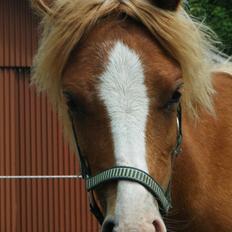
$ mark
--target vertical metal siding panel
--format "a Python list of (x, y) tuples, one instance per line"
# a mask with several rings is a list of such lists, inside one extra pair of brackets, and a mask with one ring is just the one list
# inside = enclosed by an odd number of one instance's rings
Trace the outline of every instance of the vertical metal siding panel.
[[(80, 223), (81, 217), (81, 205), (80, 203), (81, 197), (80, 193), (81, 189), (80, 184), (81, 186), (81, 181), (77, 181), (79, 182), (76, 182), (75, 187), (75, 194), (76, 202), (75, 206), (76, 214), (76, 220), (77, 230), (78, 232), (81, 231), (81, 221)], [(75, 171), (76, 169), (75, 173), (79, 173), (80, 170), (79, 169), (78, 159), (76, 157), (75, 162)], [(77, 156), (76, 153), (75, 155)]]
[[(37, 164), (37, 174), (42, 175), (42, 164), (41, 160), (42, 152), (42, 138), (41, 119), (41, 114), (42, 98), (41, 94), (37, 97), (36, 114), (37, 115), (36, 122), (36, 130), (37, 138), (36, 136), (37, 142), (37, 158), (35, 161)], [(38, 180), (37, 183), (37, 213), (38, 217), (37, 221), (38, 231), (43, 231), (43, 213), (41, 209), (42, 204), (43, 206), (42, 195), (42, 184), (43, 180)]]
[(83, 232), (87, 232), (87, 212), (86, 207), (87, 209), (86, 204), (86, 195), (85, 188), (83, 183), (82, 181), (81, 188), (81, 197), (80, 202), (81, 200), (81, 217), (82, 215), (81, 219), (82, 229)]
[(21, 43), (21, 36), (19, 36), (21, 32), (20, 27), (21, 25), (18, 12), (19, 12), (20, 8), (20, 2), (22, 1), (18, 1), (14, 4), (16, 4), (16, 7), (14, 7), (14, 15), (18, 15), (18, 16), (17, 20), (15, 16), (15, 36), (16, 34), (15, 39), (16, 37), (14, 44), (15, 42), (15, 64), (13, 64), (11, 65), (13, 66), (17, 64), (20, 64), (21, 60), (22, 49), (20, 45)]
[[(54, 112), (53, 112), (52, 116), (53, 134), (52, 138), (54, 147), (53, 150), (53, 159), (54, 173), (56, 176), (59, 172), (58, 161), (58, 123), (57, 118)], [(54, 220), (53, 222), (54, 226), (54, 231), (59, 231), (60, 226), (59, 225), (59, 192), (58, 194), (59, 188), (59, 180), (54, 180), (53, 183), (54, 194), (53, 199)]]
[[(30, 168), (30, 173), (33, 174), (34, 172), (34, 155), (33, 157), (34, 151), (34, 140), (35, 136), (34, 129), (34, 119), (32, 116), (34, 111), (33, 106), (33, 99), (34, 95), (31, 87), (28, 82), (28, 87), (30, 99), (29, 104), (29, 112), (30, 130)], [(30, 180), (30, 200), (31, 210), (30, 208), (31, 214), (31, 231), (33, 231), (34, 227), (33, 223), (34, 221), (35, 212), (34, 197), (34, 184), (35, 180)], [(30, 75), (26, 74), (26, 78), (28, 79), (29, 82), (29, 76)]]
[[(28, 37), (27, 42), (30, 43), (31, 46), (27, 56), (27, 66), (31, 66), (32, 64), (33, 57), (36, 51), (38, 43), (38, 33), (37, 29), (38, 23), (38, 19), (33, 12), (31, 8), (30, 3), (29, 5), (27, 0), (27, 11), (29, 15), (29, 17), (28, 17), (30, 22), (29, 26), (28, 31), (30, 31), (30, 33)], [(26, 14), (27, 16), (27, 13)]]
[[(19, 163), (20, 172), (18, 172), (22, 175), (26, 175), (25, 168), (25, 162), (26, 164), (25, 157), (26, 152), (25, 149), (25, 134), (24, 136), (25, 131), (24, 112), (25, 112), (24, 107), (24, 83), (25, 81), (24, 76), (20, 75), (19, 82), (19, 104), (20, 108), (19, 115), (19, 130), (20, 134), (19, 139)], [(26, 181), (24, 180), (20, 180), (20, 216), (20, 225), (21, 231), (27, 232), (25, 220), (27, 219), (26, 208), (27, 200), (25, 188), (26, 190)]]
[(26, 29), (23, 21), (22, 9), (23, 11), (22, 1), (18, 1), (18, 16), (17, 18), (19, 22), (19, 46), (20, 47), (16, 48), (20, 55), (19, 59), (19, 63), (16, 63), (15, 66), (17, 66), (22, 67), (27, 65), (24, 63), (25, 51), (26, 50), (24, 45), (25, 45), (24, 41), (25, 35), (24, 37), (25, 33), (24, 30)]
[[(16, 118), (15, 122), (16, 126), (16, 131), (15, 135), (16, 139), (16, 148), (15, 161), (16, 175), (20, 175), (20, 158), (21, 160), (20, 153), (20, 134), (21, 136), (20, 129), (20, 85), (19, 73), (15, 74), (15, 86), (16, 84), (15, 90), (16, 88), (15, 97), (15, 110)], [(18, 180), (16, 182), (16, 193), (15, 191), (16, 199), (16, 227), (14, 231), (15, 232), (21, 232), (21, 217), (20, 219), (21, 211), (21, 192), (20, 185), (21, 187), (21, 182), (22, 181)]]
[[(40, 139), (38, 127), (39, 117), (38, 113), (40, 96), (39, 94), (35, 94), (35, 119), (34, 117), (35, 125), (35, 150), (36, 148), (35, 154), (36, 156), (34, 160), (35, 166), (35, 174), (40, 174), (39, 169), (38, 159), (40, 152), (39, 148), (40, 150), (39, 137)], [(36, 201), (35, 203), (36, 219), (35, 217), (36, 222), (35, 224), (36, 230), (34, 231), (40, 231), (39, 227), (41, 223), (39, 211), (38, 209), (40, 204), (39, 199), (40, 194), (39, 193), (39, 189), (40, 181), (38, 180), (36, 180), (35, 191), (35, 197)]]
[[(25, 106), (24, 110), (25, 132), (25, 152), (26, 150), (25, 157), (25, 165), (26, 169), (25, 171), (27, 175), (30, 175), (31, 173), (31, 161), (32, 163), (31, 156), (31, 137), (32, 137), (30, 129), (30, 123), (31, 125), (30, 116), (30, 111), (31, 113), (30, 104), (30, 87), (29, 87), (27, 75), (24, 72), (24, 86), (25, 84), (24, 91), (25, 89), (24, 102)], [(27, 209), (26, 207), (27, 215), (27, 230), (28, 232), (32, 231), (32, 223), (31, 225), (32, 219), (32, 207), (31, 200), (32, 202), (31, 195), (31, 180), (27, 180), (25, 181), (26, 187), (26, 191), (27, 199), (26, 197), (27, 203)]]
[[(12, 152), (13, 150), (12, 145), (15, 146), (12, 143), (11, 139), (12, 129), (14, 126), (14, 119), (11, 117), (14, 117), (11, 110), (12, 109), (11, 105), (14, 104), (13, 96), (11, 95), (12, 93), (11, 84), (13, 77), (12, 72), (8, 71), (4, 71), (4, 81), (3, 86), (4, 90), (3, 92), (4, 96), (3, 97), (4, 101), (2, 114), (4, 115), (3, 118), (3, 143), (4, 149), (2, 154), (3, 158), (3, 174), (10, 173), (14, 172), (13, 171), (13, 156)], [(2, 191), (3, 195), (3, 200), (2, 205), (4, 205), (4, 209), (3, 214), (5, 214), (5, 219), (4, 221), (6, 230), (12, 231), (13, 225), (13, 209), (12, 204), (13, 198), (13, 194), (11, 190), (13, 189), (13, 183), (10, 181), (3, 181), (3, 187)]]
[(0, 49), (2, 52), (0, 55), (0, 66), (7, 66), (11, 67), (18, 66), (30, 66), (32, 62), (32, 57), (35, 52), (35, 50), (37, 43), (37, 37), (36, 33), (31, 33), (31, 29), (32, 25), (35, 27), (37, 20), (35, 16), (30, 8), (29, 1), (23, 0), (2, 0), (0, 3), (0, 16), (1, 22), (0, 35)]
[[(10, 11), (8, 15), (9, 16), (8, 19), (8, 25), (10, 25), (10, 27), (8, 27), (8, 31), (9, 47), (9, 62), (11, 63), (15, 63), (15, 56), (14, 54), (15, 50), (15, 46), (14, 48), (15, 42), (14, 44), (15, 38), (16, 36), (14, 35), (15, 29), (15, 25), (14, 18), (16, 18), (12, 16), (15, 16), (14, 12), (14, 8), (11, 6), (9, 6), (9, 11)], [(10, 4), (10, 1), (9, 2)]]
[[(17, 151), (16, 132), (16, 120), (17, 116), (16, 107), (16, 99), (17, 94), (16, 85), (16, 77), (15, 73), (11, 71), (10, 74), (9, 84), (10, 84), (10, 111), (10, 126), (11, 124), (10, 131), (10, 158), (11, 156), (10, 165), (10, 171), (11, 175), (15, 175), (16, 173), (16, 155)], [(14, 180), (10, 181), (10, 186), (11, 200), (10, 198), (11, 206), (11, 231), (14, 232), (16, 228), (16, 212), (17, 208), (16, 207), (16, 182), (17, 181)]]
[(27, 52), (27, 45), (26, 38), (27, 32), (26, 34), (27, 29), (26, 22), (26, 18), (23, 14), (24, 7), (22, 3), (26, 1), (20, 1), (21, 5), (20, 3), (20, 13), (19, 11), (20, 19), (20, 28), (21, 34), (20, 32), (21, 42), (21, 61), (19, 65), (20, 66), (27, 66), (26, 60)]
[(26, 29), (25, 33), (26, 51), (25, 62), (28, 66), (31, 66), (31, 59), (32, 61), (31, 52), (31, 32), (30, 28), (31, 17), (29, 16), (32, 16), (28, 14), (29, 11), (31, 15), (31, 11), (29, 9), (29, 3), (28, 5), (26, 1), (23, 1), (24, 5), (23, 10), (23, 15), (28, 16), (26, 17), (25, 18), (25, 23)]
[[(15, 77), (14, 72), (5, 70), (0, 70), (0, 175), (6, 175), (7, 173), (14, 174), (15, 172), (15, 116), (14, 108), (15, 106), (15, 82), (14, 84)], [(15, 227), (16, 208), (15, 203), (15, 181), (4, 180), (0, 180), (0, 231), (13, 231)]]
[[(53, 157), (53, 150), (52, 131), (52, 111), (50, 105), (48, 101), (47, 108), (47, 126), (48, 144), (47, 161), (48, 165), (47, 174), (52, 175), (53, 175), (54, 172), (53, 167), (53, 161), (52, 163)], [(48, 217), (49, 225), (49, 231), (54, 231), (54, 224), (51, 222), (55, 221), (53, 219), (54, 214), (53, 207), (53, 194), (54, 196), (53, 187), (53, 180), (49, 180), (48, 182), (47, 180), (47, 185), (48, 197), (47, 195), (48, 201), (48, 213), (49, 219)]]
[(81, 203), (80, 205), (81, 196), (80, 191), (81, 193), (80, 181), (78, 181), (75, 185), (75, 190), (76, 202), (75, 206), (76, 212), (76, 220), (77, 228), (77, 232), (81, 232), (82, 231), (81, 228)]
[[(4, 45), (4, 65), (6, 65), (10, 63), (9, 56), (10, 55), (9, 50), (10, 45), (9, 42), (9, 32), (10, 28), (7, 24), (3, 24), (3, 29)], [(4, 22), (8, 22), (9, 20), (9, 12), (8, 14), (6, 10), (4, 10), (3, 14), (4, 16)], [(8, 9), (10, 8), (10, 2), (8, 1), (4, 1), (5, 4), (4, 5), (5, 9)]]
[[(5, 175), (5, 164), (4, 160), (5, 150), (5, 144), (4, 137), (5, 139), (4, 130), (4, 123), (5, 125), (4, 119), (5, 117), (4, 113), (5, 107), (4, 84), (5, 78), (4, 71), (2, 70), (0, 70), (0, 75), (1, 73), (0, 80), (0, 104), (1, 109), (0, 120), (0, 124), (1, 128), (0, 135), (0, 171), (1, 175)], [(1, 231), (6, 231), (5, 228), (5, 215), (6, 217), (5, 210), (5, 181), (3, 180), (1, 181), (0, 182), (0, 217), (1, 215), (0, 222), (0, 227)]]
[[(71, 222), (74, 223), (75, 227), (74, 226), (74, 231), (78, 231), (80, 230), (79, 223), (79, 209), (77, 206), (78, 198), (79, 200), (78, 195), (77, 186), (79, 185), (80, 181), (75, 179), (73, 181), (72, 179), (71, 192), (71, 199), (73, 199), (72, 208), (73, 206), (73, 213), (72, 217)], [(79, 174), (79, 172), (77, 162), (77, 158), (72, 149), (72, 148), (69, 147), (71, 167), (72, 173)]]
[[(24, 81), (23, 77), (20, 76), (20, 79), (18, 75), (18, 102), (19, 106), (18, 119), (18, 139), (19, 147), (17, 159), (18, 165), (18, 173), (19, 175), (23, 175), (25, 174), (23, 170), (23, 161), (24, 155), (23, 157), (24, 152), (24, 148), (22, 145), (24, 140), (24, 136), (23, 131), (24, 131), (23, 118), (23, 110), (22, 112), (23, 106), (23, 90), (24, 84), (23, 86)], [(19, 221), (19, 231), (22, 231), (24, 226), (23, 219), (25, 216), (24, 212), (22, 210), (22, 201), (23, 201), (22, 197), (24, 196), (23, 193), (23, 181), (19, 180), (19, 186), (18, 191), (19, 199), (19, 203), (18, 207), (19, 207), (18, 213)]]
[[(4, 30), (4, 21), (5, 23), (4, 16), (4, 5), (3, 7), (4, 2), (2, 1), (0, 1), (0, 52), (1, 50), (0, 55), (0, 65), (3, 65), (4, 63), (4, 37), (3, 38)], [(1, 73), (0, 75), (2, 75)]]
[[(4, 176), (5, 172), (5, 127), (5, 122), (4, 124), (5, 118), (5, 102), (3, 99), (3, 104), (2, 119), (3, 122), (2, 127), (2, 145), (3, 143), (1, 158), (1, 172)], [(6, 183), (4, 179), (2, 182), (1, 180), (1, 206), (0, 204), (1, 209), (2, 221), (3, 225), (2, 226), (4, 230), (6, 224), (5, 223), (5, 218), (6, 214), (5, 213), (5, 189)], [(3, 88), (2, 92), (3, 98), (4, 100), (5, 98), (5, 94), (4, 87), (5, 83), (4, 79), (3, 80), (2, 85), (3, 83)], [(3, 71), (3, 78), (6, 78), (5, 77), (4, 73), (5, 74)]]
[(3, 67), (5, 64), (5, 50), (6, 48), (5, 43), (4, 28), (5, 30), (4, 24), (6, 20), (4, 19), (6, 18), (5, 15), (6, 8), (5, 3), (4, 1), (0, 1), (0, 20), (1, 18), (0, 25), (0, 34), (1, 32), (0, 41), (0, 63)]
[[(15, 140), (15, 171), (14, 175), (19, 175), (19, 152), (19, 110), (19, 87), (18, 74), (15, 73), (15, 109), (14, 107), (15, 115), (15, 136), (14, 134)], [(14, 191), (15, 197), (15, 203), (14, 201), (15, 209), (15, 226), (13, 232), (19, 232), (20, 230), (20, 219), (19, 215), (20, 205), (20, 190), (19, 185), (20, 187), (20, 182), (19, 180), (15, 180), (15, 193)]]
[[(64, 181), (65, 199), (65, 219), (66, 231), (71, 231), (70, 228), (70, 202), (69, 193), (70, 189), (69, 188), (70, 180), (66, 180)], [(66, 144), (65, 146), (65, 142), (63, 138), (63, 146), (64, 155), (63, 153), (64, 159), (64, 168), (63, 172), (67, 175), (71, 174), (70, 173), (69, 166), (71, 165), (69, 165), (68, 148)]]
[[(42, 159), (41, 164), (42, 162), (42, 173), (45, 174), (46, 174), (47, 170), (47, 161), (46, 163), (47, 157), (47, 139), (48, 141), (47, 134), (47, 117), (46, 119), (47, 111), (47, 100), (44, 94), (42, 97), (42, 106), (41, 113), (42, 113), (41, 117), (42, 121), (41, 120), (42, 126), (41, 124), (42, 132), (42, 153), (41, 155)], [(44, 224), (43, 230), (44, 232), (48, 232), (48, 215), (47, 208), (48, 204), (47, 197), (47, 190), (46, 185), (47, 187), (47, 182), (45, 179), (42, 183), (42, 197), (43, 204), (42, 204), (43, 220), (43, 226)]]
[[(5, 23), (3, 23), (2, 27), (3, 33), (2, 35), (3, 39), (3, 45), (0, 46), (3, 47), (3, 64), (1, 65), (5, 66), (10, 63), (10, 29), (9, 24)], [(1, 1), (2, 3), (1, 2), (3, 9), (3, 17), (4, 22), (7, 22), (9, 23), (10, 14), (9, 9), (10, 11), (10, 1)]]
[[(74, 185), (75, 185), (75, 181), (77, 182), (77, 180), (71, 180), (70, 180), (69, 184), (70, 182), (69, 196), (68, 196), (70, 199), (70, 223), (71, 229), (69, 230), (73, 232), (76, 231), (76, 223), (75, 216), (76, 218), (75, 201), (76, 201)], [(69, 166), (70, 174), (75, 173), (75, 158), (73, 154), (70, 150), (70, 147), (68, 150), (68, 154), (67, 154), (69, 158)]]
[[(20, 158), (21, 152), (21, 146), (20, 141), (21, 131), (20, 118), (21, 120), (20, 110), (19, 110), (21, 106), (20, 107), (21, 99), (21, 91), (20, 86), (21, 88), (21, 82), (19, 78), (17, 73), (17, 104), (17, 109), (16, 107), (17, 113), (17, 134), (16, 132), (17, 140), (17, 148), (16, 161), (17, 175), (21, 175), (21, 156)], [(21, 230), (21, 223), (22, 225), (21, 216), (21, 182), (19, 179), (17, 182), (17, 190), (16, 194), (17, 198), (17, 232), (20, 232)]]
[(18, 14), (17, 19), (19, 23), (19, 41), (17, 49), (16, 47), (17, 52), (19, 55), (18, 63), (15, 64), (15, 66), (17, 66), (22, 67), (27, 65), (23, 63), (23, 58), (25, 54), (25, 47), (23, 45), (24, 38), (25, 32), (24, 34), (25, 25), (23, 24), (23, 20), (22, 9), (23, 11), (22, 1), (17, 1), (17, 3), (15, 1), (14, 4), (18, 4), (17, 5), (18, 11), (17, 16)]
[[(4, 105), (3, 96), (3, 81), (4, 79), (3, 72), (0, 68), (0, 175), (3, 175), (3, 150), (4, 146), (3, 139), (3, 103)], [(2, 231), (3, 223), (3, 203), (3, 181), (0, 181), (0, 231)], [(2, 19), (1, 17), (2, 11), (2, 7), (0, 7), (0, 19)], [(0, 20), (0, 25), (2, 26), (1, 22)], [(0, 59), (2, 58), (0, 53)], [(1, 31), (1, 26), (0, 28), (0, 33)], [(0, 39), (1, 41), (1, 37)]]
[[(6, 76), (4, 88), (5, 88), (5, 122), (4, 126), (5, 142), (5, 167), (5, 173), (9, 173), (10, 169), (10, 160), (11, 156), (10, 149), (11, 144), (10, 143), (10, 124), (11, 126), (10, 117), (10, 97), (9, 99), (10, 91), (10, 86), (9, 82), (10, 74), (9, 72), (5, 72)], [(6, 226), (6, 231), (10, 231), (11, 230), (10, 226), (11, 222), (11, 218), (10, 205), (11, 204), (10, 199), (11, 194), (10, 191), (10, 181), (8, 180), (6, 181), (5, 190), (5, 197), (6, 197), (5, 201), (5, 205), (6, 221), (5, 220)]]
[[(60, 229), (61, 231), (65, 231), (65, 225), (64, 214), (65, 210), (64, 201), (65, 198), (64, 193), (64, 180), (59, 180), (59, 215)], [(59, 162), (59, 174), (62, 173), (63, 169), (63, 165), (64, 163), (63, 158), (64, 160), (63, 153), (63, 142), (62, 138), (60, 125), (59, 124), (58, 131), (58, 146), (59, 152), (58, 150), (59, 158), (58, 156)]]
[[(14, 75), (15, 71), (10, 74), (6, 71), (0, 71), (0, 127), (0, 167), (0, 174), (14, 174), (16, 165), (18, 168), (18, 174), (25, 175), (36, 174), (40, 175), (53, 174), (74, 174), (77, 169), (77, 159), (67, 147), (61, 134), (61, 125), (58, 123), (56, 114), (51, 111), (50, 107), (47, 103), (46, 97), (37, 96), (34, 89), (29, 88), (28, 75), (24, 73), (17, 75), (17, 83)], [(44, 232), (48, 231), (57, 232), (85, 232), (94, 232), (97, 227), (95, 221), (89, 214), (85, 188), (82, 181), (74, 180), (20, 180), (17, 188), (14, 181), (0, 181), (0, 231), (9, 232), (14, 232), (15, 228), (20, 232)], [(0, 66), (19, 67), (30, 66), (32, 62), (32, 58), (37, 44), (36, 21), (32, 16), (27, 0), (9, 0), (0, 2), (0, 48), (1, 52), (0, 57)], [(16, 96), (18, 96), (17, 102), (19, 106), (16, 106)], [(15, 199), (19, 201), (16, 208)], [(15, 90), (17, 84), (18, 92)]]
[(85, 227), (84, 229), (83, 223), (84, 225), (83, 220), (84, 220), (86, 219), (82, 217), (86, 217), (85, 216), (84, 212), (83, 214), (85, 205), (83, 202), (83, 195), (82, 191), (83, 193), (82, 186), (82, 180), (79, 184), (78, 189), (79, 194), (78, 205), (80, 212), (80, 216), (78, 220), (80, 224), (80, 230), (81, 232), (84, 231)]
[(89, 206), (88, 208), (89, 203), (88, 202), (88, 198), (86, 194), (86, 189), (84, 185), (84, 191), (83, 193), (85, 197), (85, 203), (86, 215), (86, 219), (85, 224), (86, 222), (87, 231), (92, 230), (91, 225), (90, 217), (92, 217), (92, 216), (89, 212)]
[[(32, 159), (31, 168), (31, 174), (33, 175), (37, 175), (36, 158), (36, 114), (36, 97), (35, 88), (33, 87), (31, 87), (30, 92), (31, 92), (30, 99), (31, 99), (30, 104), (30, 113), (31, 129), (30, 134), (31, 132), (31, 155)], [(32, 211), (33, 209), (32, 216), (32, 230), (33, 232), (37, 232), (37, 217), (38, 219), (37, 212), (37, 180), (32, 180)]]

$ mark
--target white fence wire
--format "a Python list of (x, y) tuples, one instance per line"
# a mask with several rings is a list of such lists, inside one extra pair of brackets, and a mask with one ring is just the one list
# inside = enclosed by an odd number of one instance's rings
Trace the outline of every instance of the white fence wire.
[(13, 179), (11, 180), (24, 179), (80, 179), (83, 177), (80, 175), (19, 175), (21, 176), (14, 175), (16, 176), (11, 175), (9, 176), (0, 176), (0, 180), (8, 180)]

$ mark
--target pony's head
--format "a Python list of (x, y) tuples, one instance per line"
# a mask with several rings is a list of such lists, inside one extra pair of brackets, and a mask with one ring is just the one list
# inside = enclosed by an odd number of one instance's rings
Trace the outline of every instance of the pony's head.
[[(100, 172), (116, 166), (124, 166), (136, 168), (149, 174), (161, 187), (164, 191), (168, 189), (172, 172), (173, 150), (176, 145), (177, 129), (176, 116), (180, 100), (184, 109), (189, 115), (196, 115), (196, 108), (202, 106), (212, 112), (211, 96), (213, 92), (210, 76), (209, 61), (207, 55), (212, 47), (207, 41), (208, 37), (188, 16), (179, 5), (179, 1), (169, 0), (164, 1), (134, 0), (55, 0), (51, 6), (37, 0), (37, 5), (42, 13), (44, 30), (38, 53), (35, 59), (33, 81), (41, 88), (46, 90), (50, 98), (58, 108), (62, 116), (68, 132), (72, 133), (70, 118), (72, 118), (74, 129), (77, 133), (78, 145), (93, 176)], [(158, 201), (147, 188), (136, 182), (125, 180), (118, 180), (105, 183), (97, 187), (94, 192), (99, 207), (104, 216), (103, 231), (166, 231), (159, 209)]]

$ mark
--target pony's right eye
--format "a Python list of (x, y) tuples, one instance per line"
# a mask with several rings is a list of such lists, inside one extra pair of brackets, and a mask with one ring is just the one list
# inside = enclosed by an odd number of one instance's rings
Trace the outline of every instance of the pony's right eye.
[(69, 92), (64, 92), (65, 100), (66, 98), (66, 103), (69, 109), (69, 110), (74, 111), (76, 111), (77, 107), (76, 101), (74, 95)]

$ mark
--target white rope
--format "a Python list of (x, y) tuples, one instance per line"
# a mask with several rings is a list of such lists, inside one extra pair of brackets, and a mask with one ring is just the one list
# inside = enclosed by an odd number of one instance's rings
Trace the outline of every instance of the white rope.
[(11, 175), (13, 176), (0, 176), (0, 180), (3, 179), (31, 179), (80, 179), (83, 177), (80, 175), (29, 175), (15, 176)]

